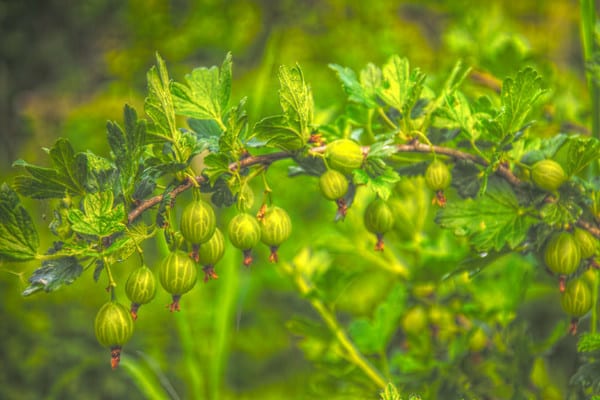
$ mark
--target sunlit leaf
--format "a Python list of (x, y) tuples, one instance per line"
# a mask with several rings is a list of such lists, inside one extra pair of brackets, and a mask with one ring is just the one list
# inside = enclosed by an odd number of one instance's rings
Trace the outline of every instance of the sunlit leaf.
[(177, 128), (173, 100), (170, 89), (170, 80), (166, 66), (166, 64), (159, 54), (156, 54), (157, 65), (152, 67), (147, 73), (148, 91), (148, 95), (145, 100), (145, 110), (153, 123), (148, 130), (151, 135), (151, 140), (161, 142), (165, 140), (170, 140), (177, 142), (179, 138), (179, 132)]
[(469, 237), (473, 246), (479, 251), (492, 250), (500, 251), (506, 246), (513, 249), (525, 240), (528, 231), (535, 220), (526, 213), (524, 209), (520, 206), (512, 189), (505, 181), (498, 179), (490, 179), (486, 194), (476, 199), (467, 199), (461, 202), (449, 203), (446, 208), (440, 210), (436, 218), (437, 223), (444, 228), (452, 230), (456, 235)]
[(220, 69), (215, 66), (208, 68), (202, 67), (194, 69), (190, 74), (185, 75), (186, 85), (175, 82), (171, 84), (171, 91), (176, 112), (181, 115), (201, 120), (206, 119), (210, 119), (222, 122), (225, 111), (229, 100), (231, 89), (232, 65), (232, 58), (230, 53), (228, 53)]
[(378, 92), (379, 96), (384, 102), (400, 111), (403, 116), (407, 116), (412, 108), (419, 99), (425, 80), (425, 75), (418, 69), (410, 70), (408, 59), (394, 55), (383, 67), (383, 81), (382, 86)]

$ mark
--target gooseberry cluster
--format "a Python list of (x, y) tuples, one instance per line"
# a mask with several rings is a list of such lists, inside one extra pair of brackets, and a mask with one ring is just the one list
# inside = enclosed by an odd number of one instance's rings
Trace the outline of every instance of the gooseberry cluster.
[[(183, 209), (179, 223), (179, 231), (185, 242), (176, 244), (158, 266), (158, 280), (162, 288), (172, 296), (172, 302), (167, 306), (171, 312), (180, 310), (180, 298), (194, 288), (198, 279), (199, 265), (202, 269), (205, 282), (219, 278), (214, 268), (224, 255), (225, 247), (225, 238), (217, 223), (215, 211), (210, 203), (198, 198), (187, 204)], [(125, 286), (126, 295), (131, 302), (130, 309), (113, 299), (102, 306), (95, 319), (95, 332), (99, 343), (111, 349), (111, 364), (114, 369), (119, 365), (122, 346), (131, 338), (140, 306), (148, 303), (155, 297), (157, 285), (155, 275), (147, 265), (143, 264), (130, 273)], [(278, 262), (277, 248), (290, 236), (292, 227), (291, 220), (286, 211), (280, 207), (263, 205), (256, 216), (241, 211), (229, 221), (227, 231), (231, 244), (243, 252), (243, 264), (248, 267), (252, 262), (252, 249), (261, 241), (269, 247), (271, 253), (269, 261)], [(187, 253), (184, 249), (188, 243), (191, 247), (191, 252)]]
[[(594, 258), (597, 254), (598, 246), (597, 239), (588, 231), (578, 227), (554, 232), (545, 243), (543, 256), (545, 265), (552, 274), (558, 277), (562, 309), (572, 318), (569, 330), (572, 334), (576, 334), (578, 320), (592, 309), (593, 303), (592, 287), (594, 271), (589, 268), (596, 268), (597, 264)], [(553, 160), (547, 159), (536, 162), (531, 168), (531, 178), (534, 184), (542, 190), (554, 193), (566, 182), (568, 178), (560, 164)]]

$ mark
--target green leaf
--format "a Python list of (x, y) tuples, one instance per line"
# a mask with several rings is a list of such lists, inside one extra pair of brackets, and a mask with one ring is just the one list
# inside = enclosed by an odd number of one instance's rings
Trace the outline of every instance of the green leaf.
[(577, 351), (580, 353), (587, 353), (600, 350), (600, 334), (596, 333), (583, 333), (577, 343)]
[(17, 160), (12, 165), (22, 167), (32, 176), (17, 176), (14, 183), (15, 190), (22, 195), (28, 197), (36, 199), (58, 198), (62, 198), (69, 194), (72, 195), (83, 195), (86, 191), (86, 185), (88, 178), (88, 171), (87, 158), (84, 153), (75, 153), (69, 141), (63, 138), (59, 138), (52, 148), (46, 150), (51, 158), (52, 168), (39, 167), (28, 163), (23, 160)]
[(453, 230), (456, 236), (468, 236), (476, 250), (481, 251), (493, 250), (500, 251), (507, 245), (512, 250), (525, 240), (529, 228), (535, 221), (532, 217), (528, 216), (518, 203), (517, 199), (509, 184), (500, 179), (490, 178), (488, 188), (484, 196), (474, 199), (468, 199), (464, 201), (455, 203), (449, 203), (446, 208), (440, 210), (435, 220), (441, 227)]
[(0, 188), (0, 258), (15, 261), (24, 261), (34, 259), (37, 253), (37, 249), (39, 245), (39, 238), (31, 217), (21, 203), (16, 193), (5, 183)]
[(255, 125), (253, 139), (263, 142), (265, 146), (276, 147), (288, 151), (298, 150), (305, 146), (311, 135), (311, 126), (313, 122), (313, 111), (314, 105), (310, 88), (305, 82), (300, 66), (293, 67), (281, 66), (279, 71), (280, 91), (280, 102), (283, 114), (264, 118)]
[(292, 67), (282, 65), (279, 70), (279, 76), (280, 88), (279, 92), (280, 98), (280, 104), (284, 115), (289, 123), (294, 125), (305, 145), (310, 136), (310, 128), (313, 121), (313, 114), (314, 104), (310, 87), (305, 82), (303, 74), (299, 65)]
[(69, 210), (68, 218), (71, 223), (71, 229), (76, 232), (87, 235), (92, 235), (100, 237), (106, 237), (114, 233), (123, 231), (126, 228), (124, 223), (126, 216), (124, 205), (120, 203), (113, 208), (114, 194), (110, 191), (105, 192), (89, 193), (83, 198), (83, 211), (79, 209), (73, 209)]
[(540, 215), (544, 222), (550, 226), (559, 227), (566, 226), (567, 224), (571, 224), (577, 221), (583, 211), (579, 205), (574, 202), (561, 200), (561, 201), (553, 203), (547, 203), (542, 206), (540, 210)]
[(203, 172), (209, 179), (209, 183), (212, 187), (219, 177), (226, 173), (230, 173), (229, 166), (229, 159), (227, 155), (222, 153), (212, 153), (205, 156), (204, 162), (206, 167)]
[(206, 119), (211, 119), (217, 121), (222, 125), (223, 118), (230, 96), (231, 90), (232, 68), (232, 60), (231, 53), (228, 53), (220, 69), (215, 66), (208, 68), (203, 67), (194, 69), (191, 74), (185, 75), (186, 85), (175, 82), (171, 83), (171, 91), (176, 112), (181, 115), (201, 120)]
[(540, 75), (529, 66), (517, 73), (515, 77), (505, 79), (502, 86), (501, 96), (502, 108), (503, 112), (499, 116), (499, 120), (501, 127), (503, 136), (511, 135), (520, 130), (524, 127), (526, 119), (535, 103), (545, 91), (542, 87), (542, 80)]
[(179, 132), (176, 125), (175, 111), (172, 97), (170, 89), (170, 80), (165, 62), (158, 53), (156, 55), (157, 65), (152, 67), (147, 73), (148, 91), (148, 95), (145, 100), (145, 110), (153, 123), (149, 128), (150, 140), (157, 142), (168, 141), (177, 142), (179, 138)]
[(245, 107), (246, 102), (246, 98), (242, 98), (237, 106), (231, 108), (225, 116), (226, 124), (226, 130), (221, 137), (219, 143), (220, 151), (231, 155), (233, 159), (239, 159), (245, 150), (244, 142), (247, 134), (248, 118)]
[(68, 256), (52, 260), (47, 260), (43, 262), (41, 267), (35, 270), (31, 277), (28, 280), (30, 284), (22, 293), (23, 296), (28, 296), (39, 291), (51, 292), (60, 288), (61, 286), (70, 284), (81, 275), (83, 268), (78, 262), (77, 258)]
[(136, 111), (131, 107), (127, 105), (124, 108), (124, 129), (119, 126), (116, 122), (109, 121), (107, 124), (107, 132), (108, 142), (114, 155), (115, 163), (119, 172), (119, 179), (122, 193), (129, 198), (133, 190), (136, 177), (143, 157), (146, 133), (146, 124), (144, 120), (138, 120)]
[(377, 104), (376, 91), (381, 85), (382, 76), (381, 75), (381, 70), (372, 64), (368, 64), (366, 68), (361, 71), (360, 82), (352, 69), (335, 64), (330, 64), (329, 67), (335, 71), (342, 83), (344, 89), (348, 96), (348, 100), (362, 105), (367, 108), (375, 108), (379, 105)]
[(362, 318), (353, 321), (349, 327), (349, 333), (353, 341), (362, 352), (369, 354), (378, 354), (382, 352), (398, 327), (398, 323), (400, 318), (404, 312), (406, 297), (406, 288), (402, 285), (398, 285), (392, 289), (385, 300), (378, 306), (372, 319), (371, 320)]
[(264, 118), (255, 125), (253, 138), (256, 140), (261, 141), (264, 146), (279, 148), (286, 151), (292, 151), (300, 149), (305, 145), (306, 141), (302, 134), (294, 128), (290, 126), (286, 117), (282, 115), (277, 115)]
[(358, 169), (353, 171), (353, 182), (357, 185), (366, 185), (371, 190), (384, 200), (388, 199), (392, 192), (394, 185), (401, 179), (399, 174), (392, 168), (386, 165), (380, 157), (368, 157), (367, 162), (364, 169)]
[(408, 116), (410, 111), (419, 99), (424, 84), (425, 76), (419, 69), (414, 69), (411, 73), (408, 60), (395, 55), (383, 66), (383, 83), (378, 93), (380, 97), (384, 102), (400, 111), (403, 116)]
[(562, 165), (567, 175), (570, 176), (577, 174), (583, 171), (590, 163), (598, 160), (600, 153), (600, 141), (594, 137), (567, 136), (565, 140), (556, 152), (554, 159)]
[(219, 144), (222, 131), (214, 120), (208, 120), (188, 119), (188, 125), (193, 132), (200, 143), (211, 152), (218, 152), (220, 147)]

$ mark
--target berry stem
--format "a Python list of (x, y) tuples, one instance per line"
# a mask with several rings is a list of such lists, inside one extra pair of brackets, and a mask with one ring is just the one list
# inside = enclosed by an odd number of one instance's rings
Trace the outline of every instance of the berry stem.
[(308, 300), (321, 317), (346, 353), (348, 359), (368, 376), (378, 387), (383, 388), (387, 385), (386, 380), (382, 373), (373, 366), (360, 352), (344, 331), (342, 327), (337, 320), (334, 313), (316, 296), (305, 296), (314, 290), (313, 286), (301, 273), (301, 268), (297, 268), (293, 265), (285, 262), (283, 266), (285, 272), (292, 277), (300, 293)]

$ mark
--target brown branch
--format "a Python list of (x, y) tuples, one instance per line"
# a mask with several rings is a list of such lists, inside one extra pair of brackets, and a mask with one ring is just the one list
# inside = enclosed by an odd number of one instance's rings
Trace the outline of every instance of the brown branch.
[[(228, 166), (230, 171), (256, 165), (263, 165), (267, 166), (276, 161), (287, 158), (291, 158), (294, 154), (286, 152), (278, 152), (267, 154), (247, 157), (237, 162), (232, 163)], [(160, 194), (139, 203), (136, 208), (129, 212), (128, 217), (128, 223), (130, 224), (141, 215), (145, 211), (160, 203), (163, 199), (164, 195)], [(187, 179), (168, 193), (171, 198), (174, 198), (185, 191), (191, 188), (193, 185), (191, 181)], [(195, 177), (195, 181), (199, 184), (205, 183), (206, 178), (202, 175)]]
[[(455, 160), (463, 160), (470, 161), (485, 167), (489, 166), (488, 162), (482, 158), (476, 155), (451, 148), (434, 145), (425, 144), (414, 140), (413, 142), (405, 144), (400, 144), (396, 146), (397, 152), (418, 153), (429, 153), (434, 152), (439, 155), (444, 155), (452, 158)], [(229, 170), (232, 171), (257, 165), (262, 165), (267, 166), (279, 160), (291, 158), (295, 155), (288, 152), (282, 151), (278, 152), (246, 157), (239, 161), (229, 164)], [(128, 223), (132, 223), (137, 218), (145, 211), (158, 204), (163, 200), (164, 195), (160, 194), (153, 197), (142, 202), (128, 214)], [(518, 177), (514, 175), (510, 169), (504, 165), (499, 165), (495, 172), (513, 186), (518, 187), (524, 184)], [(190, 180), (186, 180), (169, 192), (169, 197), (173, 198), (194, 186)], [(585, 229), (600, 239), (600, 229), (588, 222), (580, 219), (576, 224)], [(311, 149), (310, 152), (315, 153), (324, 153), (326, 146), (319, 146)], [(207, 179), (203, 176), (198, 176), (194, 178), (198, 184), (204, 183)], [(363, 153), (368, 154), (368, 147), (363, 147)]]
[[(434, 145), (432, 146), (416, 141), (410, 142), (412, 143), (398, 145), (397, 148), (398, 152), (408, 152), (429, 153), (434, 152), (437, 154), (449, 156), (456, 160), (467, 160), (485, 167), (490, 166), (488, 162), (479, 156), (453, 149)], [(510, 171), (510, 169), (503, 165), (499, 165), (496, 170), (496, 173), (502, 177), (511, 184), (515, 186), (520, 186), (524, 183)]]

